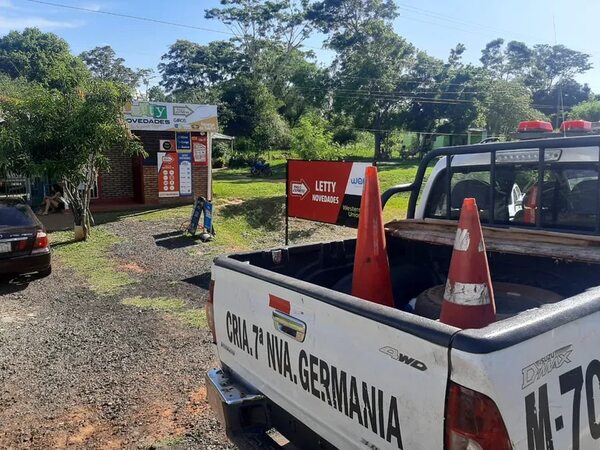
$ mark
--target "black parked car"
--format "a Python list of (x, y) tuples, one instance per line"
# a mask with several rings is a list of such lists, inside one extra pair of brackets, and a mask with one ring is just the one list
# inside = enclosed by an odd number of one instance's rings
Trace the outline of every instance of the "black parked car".
[(28, 205), (17, 199), (0, 199), (0, 275), (7, 276), (35, 273), (41, 276), (48, 276), (51, 272), (51, 259), (48, 238), (43, 225), (35, 215)]

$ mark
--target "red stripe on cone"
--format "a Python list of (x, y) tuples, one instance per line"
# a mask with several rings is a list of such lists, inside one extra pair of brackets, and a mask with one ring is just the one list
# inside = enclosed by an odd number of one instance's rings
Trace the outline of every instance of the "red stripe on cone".
[(376, 167), (371, 167), (366, 168), (365, 177), (365, 183), (361, 203), (352, 284), (352, 295), (372, 302), (392, 307), (394, 306), (388, 258), (387, 253), (379, 184)]
[(477, 205), (474, 198), (466, 198), (463, 203), (450, 266), (441, 312), (440, 321), (459, 328), (482, 328), (496, 321), (496, 313), (494, 296)]

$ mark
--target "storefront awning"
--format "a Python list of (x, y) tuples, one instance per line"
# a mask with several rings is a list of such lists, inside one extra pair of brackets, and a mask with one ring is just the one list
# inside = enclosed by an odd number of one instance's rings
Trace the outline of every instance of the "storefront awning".
[(226, 135), (219, 133), (213, 133), (212, 135), (212, 139), (215, 140), (230, 140), (230, 141), (235, 139), (235, 137)]

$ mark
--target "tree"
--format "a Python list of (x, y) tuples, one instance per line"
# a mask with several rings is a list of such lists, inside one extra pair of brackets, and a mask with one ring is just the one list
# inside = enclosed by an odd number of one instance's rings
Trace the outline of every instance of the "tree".
[(400, 125), (398, 119), (407, 104), (406, 87), (407, 75), (415, 57), (415, 48), (392, 30), (391, 20), (397, 15), (396, 8), (391, 0), (324, 0), (315, 4), (308, 16), (320, 31), (329, 34), (325, 44), (335, 50), (337, 55), (332, 67), (333, 101), (334, 110), (338, 113), (352, 118), (354, 127), (372, 132), (374, 136), (374, 156), (377, 160), (382, 157), (382, 143), (387, 131)]
[(508, 135), (516, 130), (519, 122), (526, 120), (545, 119), (544, 115), (540, 112), (533, 108), (531, 95), (527, 88), (517, 81), (511, 80), (492, 79), (481, 83), (479, 88), (486, 94), (479, 103), (479, 110), (487, 130), (493, 135)]
[(222, 87), (221, 100), (224, 106), (220, 111), (220, 116), (223, 120), (225, 133), (235, 136), (245, 138), (246, 150), (256, 153), (266, 149), (289, 147), (289, 126), (277, 111), (280, 106), (278, 101), (263, 84), (251, 78), (241, 76), (225, 83)]
[(117, 147), (129, 154), (142, 153), (142, 147), (130, 133), (123, 116), (123, 107), (129, 96), (128, 89), (121, 85), (98, 80), (87, 80), (78, 87), (66, 92), (50, 89), (41, 84), (20, 79), (14, 80), (5, 78), (0, 81), (0, 90), (7, 95), (0, 97), (0, 106), (4, 121), (0, 131), (0, 162), (4, 169), (26, 175), (46, 172), (54, 178), (62, 180), (66, 196), (74, 216), (75, 225), (81, 226), (85, 237), (93, 222), (89, 207), (92, 188), (99, 169), (108, 167), (108, 150)]
[[(294, 101), (295, 105), (287, 109), (287, 113), (301, 109), (300, 114), (292, 113), (292, 120), (296, 120), (305, 109), (304, 98), (295, 87), (300, 83), (304, 88), (315, 80), (315, 75), (320, 75), (317, 66), (311, 59), (314, 55), (310, 52), (301, 51), (301, 46), (312, 30), (312, 24), (306, 20), (308, 0), (276, 0), (269, 2), (254, 0), (221, 0), (221, 7), (207, 10), (206, 17), (219, 20), (233, 31), (235, 37), (230, 41), (236, 45), (238, 57), (243, 64), (241, 70), (250, 77), (265, 84), (274, 96), (286, 105), (290, 99)], [(301, 79), (300, 74), (309, 76), (307, 80), (297, 83)]]
[(315, 111), (311, 111), (304, 115), (300, 118), (297, 125), (292, 131), (292, 148), (302, 159), (333, 159), (337, 156), (336, 147), (333, 143), (333, 134), (327, 130), (327, 121)]
[(600, 121), (600, 100), (589, 100), (579, 104), (572, 108), (569, 114), (569, 118), (574, 119), (581, 119), (596, 122)]
[(486, 44), (486, 47), (481, 51), (482, 55), (480, 60), (484, 68), (491, 72), (495, 77), (500, 78), (504, 76), (505, 64), (505, 56), (502, 49), (504, 43), (504, 39), (498, 38)]
[(466, 50), (466, 46), (460, 42), (456, 47), (450, 50), (450, 54), (448, 60), (448, 66), (455, 68), (462, 66), (462, 56)]
[(178, 40), (170, 47), (168, 52), (161, 57), (162, 61), (159, 65), (159, 70), (162, 76), (161, 86), (165, 88), (167, 92), (178, 93), (198, 89), (204, 91), (208, 90), (225, 81), (234, 77), (244, 69), (245, 65), (244, 57), (231, 41), (214, 41), (205, 46), (185, 40)]
[(308, 7), (308, 0), (274, 0), (266, 2), (261, 0), (220, 0), (221, 7), (206, 10), (205, 18), (219, 20), (228, 27), (234, 34), (234, 41), (240, 44), (241, 52), (246, 56), (252, 77), (261, 75), (257, 69), (261, 66), (264, 49), (276, 45), (283, 53), (288, 54), (292, 51), (298, 49), (302, 43), (309, 35), (311, 31), (310, 23), (305, 20)]
[(168, 100), (168, 96), (160, 86), (153, 86), (148, 89), (147, 96), (148, 101), (163, 102), (167, 102)]
[(109, 46), (96, 47), (88, 51), (81, 52), (80, 57), (85, 63), (94, 77), (101, 80), (124, 84), (132, 89), (137, 88), (145, 75), (149, 73), (150, 69), (132, 69), (124, 65), (125, 60), (116, 56), (115, 51)]
[(393, 0), (322, 0), (313, 4), (307, 15), (308, 19), (313, 22), (319, 30), (327, 35), (326, 45), (337, 51), (342, 51), (365, 42), (369, 37), (371, 26), (377, 24), (390, 24), (398, 15), (398, 9)]
[(476, 83), (481, 76), (480, 71), (470, 65), (465, 66), (448, 63), (447, 64), (422, 52), (418, 52), (416, 60), (410, 72), (411, 81), (406, 88), (415, 93), (411, 99), (402, 121), (407, 128), (422, 133), (423, 137), (420, 145), (423, 150), (429, 150), (437, 133), (463, 134), (478, 116), (477, 106), (475, 102), (477, 95)]
[(87, 78), (89, 74), (82, 61), (72, 55), (67, 42), (52, 33), (45, 33), (36, 28), (27, 28), (21, 32), (13, 31), (0, 38), (0, 72), (14, 79), (20, 77), (30, 81), (34, 81), (48, 87), (63, 90), (72, 89), (79, 84), (81, 80)]
[(532, 66), (535, 60), (535, 56), (534, 51), (529, 48), (525, 43), (517, 41), (511, 41), (507, 44), (505, 52), (506, 64), (504, 68), (506, 77), (509, 78), (518, 78), (523, 79), (531, 72)]
[(556, 45), (552, 46), (545, 44), (533, 46), (535, 70), (527, 82), (527, 84), (537, 90), (544, 90), (549, 91), (557, 84), (566, 79), (571, 79), (576, 75), (583, 73), (589, 70), (593, 65), (589, 62), (590, 55), (570, 49), (562, 45)]
[(504, 39), (499, 38), (489, 42), (483, 50), (480, 60), (484, 68), (488, 70), (494, 78), (517, 79), (523, 82), (533, 93), (542, 90), (549, 92), (555, 85), (566, 79), (572, 79), (575, 75), (583, 73), (591, 68), (590, 55), (568, 48), (563, 45), (555, 45), (539, 44), (529, 48), (525, 43), (517, 41), (510, 41), (504, 47)]
[(589, 99), (591, 95), (591, 90), (587, 84), (582, 85), (573, 79), (568, 78), (562, 80), (552, 87), (550, 91), (542, 90), (533, 93), (533, 101), (536, 108), (546, 115), (549, 116), (557, 128), (562, 120), (563, 112), (569, 110), (576, 105)]

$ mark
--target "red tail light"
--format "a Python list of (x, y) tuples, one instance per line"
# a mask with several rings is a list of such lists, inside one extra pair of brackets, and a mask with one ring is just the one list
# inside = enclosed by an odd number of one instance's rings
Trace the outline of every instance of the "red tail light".
[(213, 343), (217, 343), (216, 334), (216, 330), (214, 318), (214, 280), (211, 280), (209, 284), (209, 291), (208, 298), (205, 309), (206, 313), (207, 321), (209, 327), (212, 333), (213, 339)]
[(48, 237), (46, 233), (42, 231), (38, 231), (36, 237), (33, 247), (34, 250), (39, 249), (44, 249), (48, 247), (49, 243)]
[(512, 450), (512, 446), (503, 420), (494, 402), (484, 395), (451, 382), (446, 415), (446, 450)]
[(16, 243), (16, 251), (18, 252), (23, 251), (27, 251), (29, 246), (29, 242), (31, 242), (27, 239), (23, 239), (25, 240), (21, 240)]

